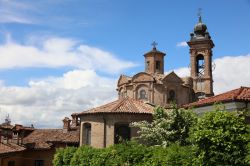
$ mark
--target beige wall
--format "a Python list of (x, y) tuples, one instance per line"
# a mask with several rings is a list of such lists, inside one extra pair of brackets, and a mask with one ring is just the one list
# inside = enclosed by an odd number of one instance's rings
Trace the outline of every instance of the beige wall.
[[(128, 123), (145, 120), (150, 121), (152, 120), (152, 115), (148, 114), (93, 114), (91, 115), (85, 115), (80, 117), (81, 121), (80, 146), (81, 145), (85, 142), (84, 137), (83, 127), (84, 123), (90, 123), (91, 125), (91, 146), (98, 148), (102, 148), (106, 146), (107, 147), (114, 144), (114, 136), (115, 124), (120, 123)], [(137, 129), (135, 128), (131, 128), (131, 136), (132, 138), (137, 136)], [(105, 122), (106, 120), (106, 124), (105, 126)]]

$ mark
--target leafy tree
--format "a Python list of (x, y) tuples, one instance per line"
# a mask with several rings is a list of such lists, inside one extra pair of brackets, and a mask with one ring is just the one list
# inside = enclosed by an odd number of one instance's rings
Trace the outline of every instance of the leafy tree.
[(247, 153), (247, 132), (246, 125), (244, 120), (244, 116), (243, 116), (238, 112), (228, 112), (224, 110), (220, 107), (217, 107), (215, 111), (209, 112), (199, 119), (197, 125), (194, 127), (192, 136), (191, 137), (196, 145), (198, 146), (197, 156), (197, 162), (203, 165), (246, 165), (245, 160)]
[(55, 166), (69, 166), (71, 158), (73, 157), (73, 155), (77, 148), (75, 147), (68, 147), (64, 149), (62, 148), (57, 149), (56, 153), (54, 157), (53, 164)]
[(187, 143), (187, 139), (189, 135), (189, 131), (190, 127), (194, 125), (196, 123), (197, 119), (195, 115), (192, 111), (189, 110), (179, 109), (175, 106), (177, 105), (173, 105), (172, 109), (166, 110), (161, 107), (157, 107), (154, 109), (153, 120), (151, 123), (146, 121), (144, 121), (132, 123), (132, 126), (137, 127), (140, 129), (138, 133), (140, 134), (139, 138), (138, 139), (147, 145), (158, 145), (167, 146), (171, 144), (171, 143), (178, 142), (182, 145), (188, 144)]

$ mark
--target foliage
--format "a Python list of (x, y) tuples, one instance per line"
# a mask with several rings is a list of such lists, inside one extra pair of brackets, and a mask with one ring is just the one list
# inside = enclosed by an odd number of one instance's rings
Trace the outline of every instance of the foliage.
[(154, 122), (150, 123), (146, 121), (132, 123), (132, 126), (140, 128), (139, 133), (140, 135), (138, 139), (145, 144), (150, 146), (155, 145), (169, 146), (172, 143), (178, 142), (182, 145), (186, 145), (189, 134), (190, 127), (194, 125), (196, 123), (197, 119), (197, 118), (193, 112), (189, 110), (179, 109), (174, 105), (173, 104), (173, 108), (169, 110), (166, 110), (161, 107), (156, 107), (154, 111), (153, 117), (153, 121)]
[(54, 157), (53, 164), (55, 166), (66, 166), (70, 165), (70, 161), (73, 155), (77, 148), (73, 147), (68, 147), (64, 149), (61, 148), (57, 149), (56, 153)]
[(237, 112), (230, 112), (224, 111), (221, 107), (217, 107), (215, 111), (208, 112), (202, 117), (198, 121), (197, 125), (193, 129), (193, 133), (191, 137), (194, 142), (198, 147), (197, 159), (196, 161), (205, 165), (245, 165), (245, 158), (247, 154), (247, 132), (246, 125), (244, 120), (244, 116)]

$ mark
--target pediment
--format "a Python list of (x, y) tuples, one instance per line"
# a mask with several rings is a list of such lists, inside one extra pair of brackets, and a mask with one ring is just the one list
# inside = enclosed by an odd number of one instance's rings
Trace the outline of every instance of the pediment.
[(118, 80), (118, 81), (117, 85), (120, 86), (124, 84), (129, 83), (129, 79), (130, 81), (131, 79), (132, 78), (124, 75), (121, 75)]
[(141, 72), (133, 76), (132, 81), (133, 82), (149, 82), (154, 81), (154, 79), (150, 74), (143, 72)]
[(163, 78), (163, 82), (170, 83), (177, 83), (182, 84), (183, 83), (182, 79), (173, 72), (170, 73)]

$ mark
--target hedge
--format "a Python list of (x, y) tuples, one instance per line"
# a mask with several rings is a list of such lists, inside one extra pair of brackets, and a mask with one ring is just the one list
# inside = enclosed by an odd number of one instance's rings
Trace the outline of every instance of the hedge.
[[(139, 144), (135, 142), (125, 142), (125, 143), (112, 146), (108, 148), (102, 149), (98, 149), (87, 146), (83, 146), (79, 148), (75, 151), (75, 149), (71, 148), (59, 149), (55, 155), (53, 162), (54, 166), (62, 166), (66, 165), (71, 166), (128, 166), (147, 166), (170, 165), (176, 165), (174, 166), (183, 165), (191, 165), (194, 154), (192, 151), (193, 147), (189, 146), (181, 146), (177, 144), (173, 144), (166, 148), (154, 146), (152, 147), (148, 147), (144, 145)], [(70, 162), (68, 161), (71, 157)]]

